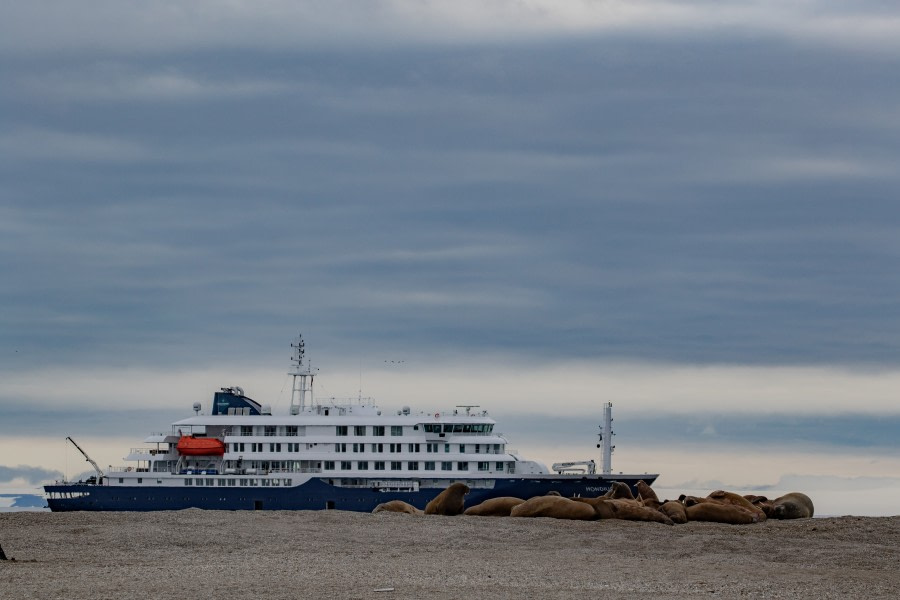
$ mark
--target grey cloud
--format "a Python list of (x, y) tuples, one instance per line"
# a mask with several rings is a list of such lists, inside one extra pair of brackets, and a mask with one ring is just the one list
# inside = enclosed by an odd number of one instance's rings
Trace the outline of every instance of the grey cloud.
[(0, 135), (0, 158), (11, 161), (60, 160), (78, 163), (84, 161), (110, 163), (145, 161), (152, 156), (137, 143), (112, 137), (90, 135), (58, 131), (36, 130), (19, 130)]
[(0, 465), (0, 485), (7, 484), (15, 480), (20, 479), (24, 480), (30, 484), (38, 484), (49, 481), (60, 480), (63, 478), (63, 474), (58, 471), (45, 469), (40, 467), (21, 465), (13, 467)]
[(206, 74), (197, 74), (170, 67), (160, 67), (147, 70), (118, 62), (105, 62), (43, 72), (38, 76), (23, 72), (16, 83), (31, 96), (44, 98), (52, 103), (135, 102), (139, 103), (193, 101), (202, 99), (245, 98), (293, 92), (291, 83), (259, 79), (244, 78), (234, 81), (227, 79), (210, 79)]
[[(646, 415), (622, 409), (617, 411), (615, 423), (616, 443), (623, 446), (657, 447), (661, 449), (699, 444), (731, 444), (761, 448), (774, 444), (840, 449), (875, 450), (893, 453), (900, 449), (900, 443), (894, 435), (900, 425), (900, 417), (893, 415), (868, 415), (853, 413), (822, 416), (803, 414), (788, 414), (752, 416), (728, 413), (695, 415), (671, 414)], [(184, 417), (192, 400), (186, 398), (183, 411), (146, 405), (118, 408), (24, 409), (0, 423), (0, 434), (55, 436), (61, 440), (69, 435), (100, 436), (115, 430), (118, 436), (142, 439), (152, 430), (166, 430), (168, 424)], [(552, 416), (529, 414), (506, 409), (498, 420), (501, 433), (507, 435), (513, 445), (526, 443), (538, 445), (559, 443), (562, 439), (569, 446), (582, 446), (587, 453), (596, 445), (600, 422), (600, 411), (595, 415)]]
[[(175, 411), (169, 408), (147, 408), (123, 407), (118, 410), (107, 408), (103, 410), (73, 407), (59, 410), (35, 410), (23, 409), (0, 425), (0, 434), (9, 436), (13, 435), (44, 436), (59, 439), (62, 449), (66, 437), (93, 436), (101, 437), (114, 430), (117, 436), (131, 438), (137, 442), (144, 439), (152, 431), (168, 431), (170, 423), (185, 417), (185, 411)], [(4, 398), (0, 400), (4, 404), (13, 404), (12, 399)]]
[[(899, 444), (894, 433), (900, 425), (900, 418), (888, 415), (877, 416), (850, 414), (815, 417), (808, 415), (764, 415), (757, 416), (720, 414), (676, 415), (656, 414), (652, 416), (619, 410), (614, 423), (615, 443), (624, 453), (630, 448), (653, 449), (663, 453), (675, 448), (698, 448), (733, 447), (766, 449), (775, 445), (789, 452), (791, 448), (818, 448), (822, 453), (856, 451), (892, 455), (897, 452)], [(595, 454), (600, 422), (600, 409), (595, 416), (560, 416), (511, 414), (502, 418), (502, 430), (514, 446), (518, 443), (556, 445), (563, 439), (568, 447), (583, 447), (585, 454)], [(697, 485), (681, 484), (672, 487), (716, 488), (715, 483), (693, 483)], [(784, 489), (774, 484), (773, 489)]]
[[(896, 55), (870, 56), (774, 38), (715, 34), (684, 40), (629, 34), (484, 45), (423, 45), (415, 52), (401, 48), (266, 51), (219, 45), (193, 51), (175, 45), (164, 54), (3, 56), (4, 79), (29, 85), (0, 86), (0, 146), (1, 276), (3, 369), (32, 368), (51, 355), (60, 363), (179, 365), (242, 359), (271, 363), (286, 336), (300, 327), (336, 356), (377, 352), (494, 352), (549, 359), (609, 357), (691, 362), (895, 364), (900, 356), (900, 313), (895, 305), (898, 215), (895, 126), (870, 117), (897, 112)], [(167, 79), (173, 84), (165, 94), (144, 83)]]
[[(790, 474), (781, 476), (776, 483), (761, 483), (755, 484), (744, 482), (740, 483), (715, 480), (692, 480), (666, 486), (669, 488), (691, 490), (710, 490), (725, 489), (745, 491), (754, 491), (762, 495), (770, 491), (781, 493), (788, 491), (801, 491), (811, 494), (815, 492), (846, 492), (850, 490), (862, 490), (869, 491), (888, 490), (895, 493), (900, 487), (900, 478), (892, 477), (852, 477), (821, 475), (800, 475)], [(894, 507), (885, 507), (885, 510), (894, 510)]]
[(272, 0), (263, 6), (248, 2), (219, 3), (200, 1), (190, 3), (93, 0), (75, 7), (68, 3), (41, 1), (8, 5), (0, 36), (4, 51), (25, 53), (71, 51), (104, 53), (124, 50), (157, 53), (225, 47), (287, 49), (351, 46), (366, 48), (387, 44), (465, 44), (502, 41), (512, 43), (572, 36), (635, 34), (686, 38), (699, 32), (732, 35), (738, 32), (807, 39), (817, 44), (839, 44), (866, 49), (896, 48), (897, 28), (896, 8), (881, 1), (842, 3), (826, 1), (798, 3), (771, 2), (633, 1), (562, 3), (546, 0), (518, 2), (468, 0), (453, 3), (322, 1), (293, 2)]

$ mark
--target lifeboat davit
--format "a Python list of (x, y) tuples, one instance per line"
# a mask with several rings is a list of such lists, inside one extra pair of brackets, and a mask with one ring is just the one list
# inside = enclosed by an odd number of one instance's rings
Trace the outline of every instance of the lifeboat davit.
[(190, 436), (182, 436), (179, 441), (176, 447), (178, 451), (181, 455), (194, 456), (208, 456), (212, 455), (221, 456), (225, 454), (225, 445), (223, 441), (215, 438), (201, 438)]

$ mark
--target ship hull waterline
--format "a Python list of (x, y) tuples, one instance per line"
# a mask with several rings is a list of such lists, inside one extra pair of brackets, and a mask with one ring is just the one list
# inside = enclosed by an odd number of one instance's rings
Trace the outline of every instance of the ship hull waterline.
[[(442, 488), (427, 488), (414, 491), (383, 491), (373, 488), (345, 487), (333, 485), (322, 479), (313, 479), (299, 486), (279, 488), (218, 487), (130, 486), (111, 486), (79, 483), (46, 485), (48, 507), (54, 512), (81, 511), (143, 511), (180, 510), (193, 508), (212, 510), (325, 510), (330, 509), (363, 512), (371, 512), (378, 504), (392, 500), (401, 500), (421, 508), (441, 492)], [(554, 491), (566, 497), (596, 497), (607, 492), (613, 481), (621, 481), (633, 488), (640, 479), (652, 485), (658, 475), (654, 474), (637, 475), (550, 475), (538, 478), (496, 479), (493, 488), (474, 487), (466, 497), (466, 506), (472, 506), (490, 498), (510, 496), (528, 499)]]

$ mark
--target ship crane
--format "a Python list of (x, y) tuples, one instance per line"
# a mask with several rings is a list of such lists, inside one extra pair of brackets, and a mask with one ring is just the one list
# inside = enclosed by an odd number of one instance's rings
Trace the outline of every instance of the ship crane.
[(104, 474), (97, 464), (72, 438), (67, 436), (67, 440), (72, 443), (79, 452), (85, 457), (86, 461), (90, 463), (93, 467), (99, 476), (98, 483), (101, 481), (104, 476)]
[(570, 471), (578, 473), (586, 473), (592, 475), (596, 473), (596, 463), (592, 460), (588, 460), (586, 461), (579, 461), (556, 463), (552, 464), (552, 469), (558, 473), (561, 474), (566, 471)]

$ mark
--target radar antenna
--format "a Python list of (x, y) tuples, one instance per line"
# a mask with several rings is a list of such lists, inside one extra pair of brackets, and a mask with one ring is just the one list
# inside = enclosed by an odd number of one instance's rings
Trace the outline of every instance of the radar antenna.
[(305, 344), (301, 333), (291, 345), (293, 351), (291, 359), (293, 368), (289, 373), (293, 378), (290, 412), (293, 416), (298, 414), (306, 409), (307, 397), (312, 405), (314, 372), (309, 361), (304, 365), (305, 353)]

